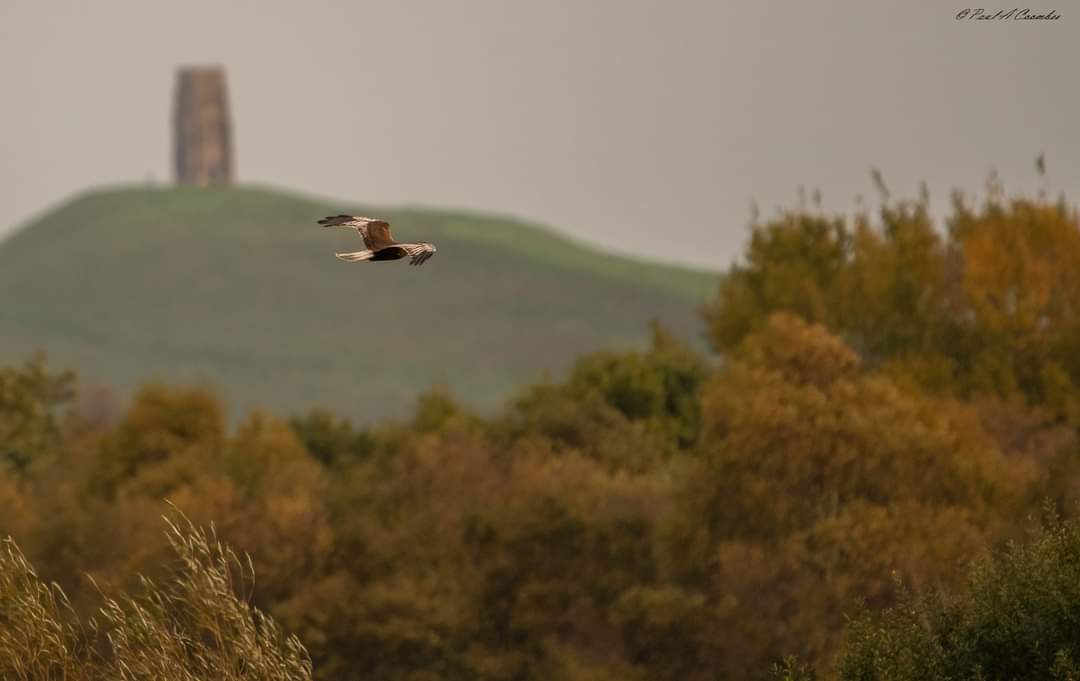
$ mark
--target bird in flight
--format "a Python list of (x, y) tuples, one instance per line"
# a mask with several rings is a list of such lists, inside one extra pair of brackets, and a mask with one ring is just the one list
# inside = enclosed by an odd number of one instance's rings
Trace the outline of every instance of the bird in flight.
[(416, 242), (408, 243), (395, 241), (391, 235), (388, 222), (371, 218), (346, 215), (328, 216), (318, 221), (321, 226), (328, 227), (342, 226), (355, 229), (363, 239), (366, 250), (347, 253), (335, 253), (336, 257), (346, 262), (379, 261), (397, 260), (409, 256), (411, 265), (420, 266), (436, 252), (435, 246), (428, 242)]

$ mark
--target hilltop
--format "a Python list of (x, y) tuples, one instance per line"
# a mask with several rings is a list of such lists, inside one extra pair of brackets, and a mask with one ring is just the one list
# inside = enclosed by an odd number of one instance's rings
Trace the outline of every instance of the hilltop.
[[(40, 217), (0, 244), (0, 362), (18, 361), (42, 349), (54, 365), (75, 367), (87, 379), (126, 391), (150, 379), (210, 382), (244, 411), (256, 405), (287, 414), (322, 405), (364, 421), (403, 414), (418, 393), (437, 383), (481, 409), (495, 405), (520, 384), (566, 368), (580, 352), (642, 346), (652, 317), (694, 343), (702, 333), (697, 308), (714, 292), (715, 274), (605, 254), (536, 226), (509, 219), (442, 211), (343, 205), (264, 188), (121, 188), (89, 192)], [(315, 219), (338, 211), (386, 216), (399, 238), (436, 241), (440, 253), (419, 269), (400, 263), (352, 265), (334, 260), (332, 252), (363, 247), (353, 231), (318, 228)]]

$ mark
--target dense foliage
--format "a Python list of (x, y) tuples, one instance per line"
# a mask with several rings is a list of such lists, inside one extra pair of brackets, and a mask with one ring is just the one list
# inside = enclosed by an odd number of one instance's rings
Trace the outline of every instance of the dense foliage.
[(1008, 679), (1018, 681), (1065, 680), (1080, 678), (1080, 637), (1076, 618), (1080, 608), (1080, 523), (1051, 522), (1043, 534), (1030, 545), (1012, 544), (999, 555), (982, 558), (971, 568), (963, 596), (950, 598), (947, 594), (933, 593), (918, 596), (902, 590), (900, 603), (879, 613), (868, 613), (850, 625), (848, 646), (838, 666), (843, 681), (980, 681), (984, 679)]
[(1052, 202), (1044, 197), (1008, 197), (999, 183), (991, 176), (984, 202), (977, 205), (957, 192), (944, 230), (934, 223), (926, 195), (916, 201), (886, 202), (876, 223), (864, 212), (849, 220), (804, 210), (788, 212), (772, 222), (754, 226), (744, 262), (731, 269), (708, 313), (712, 343), (721, 353), (732, 349), (776, 311), (788, 311), (824, 325), (847, 341), (865, 361), (932, 389), (967, 397), (984, 394), (1035, 401), (1075, 425), (1080, 417), (1075, 388), (1080, 381), (1080, 231), (1077, 213), (1063, 198)]
[[(79, 613), (94, 609), (98, 596), (84, 571), (108, 594), (128, 586), (132, 574), (160, 578), (167, 550), (156, 521), (167, 498), (201, 524), (214, 523), (221, 537), (255, 559), (255, 603), (305, 642), (321, 679), (642, 680), (764, 679), (783, 657), (795, 656), (781, 674), (870, 678), (875, 644), (899, 651), (901, 630), (859, 623), (845, 648), (845, 617), (864, 607), (898, 618), (896, 579), (915, 597), (979, 598), (979, 582), (964, 581), (965, 565), (987, 551), (1024, 537), (1047, 503), (1071, 517), (1080, 486), (1076, 437), (1080, 325), (1072, 288), (1080, 270), (1080, 226), (1074, 211), (1040, 197), (1005, 199), (995, 189), (978, 208), (957, 200), (946, 231), (936, 230), (925, 201), (885, 204), (878, 219), (825, 217), (819, 211), (797, 210), (754, 228), (745, 260), (728, 273), (707, 316), (718, 358), (702, 356), (655, 324), (649, 349), (584, 355), (564, 377), (527, 386), (495, 417), (481, 417), (456, 399), (452, 389), (434, 388), (418, 399), (411, 419), (361, 427), (322, 409), (284, 419), (256, 410), (230, 428), (221, 399), (202, 387), (148, 384), (122, 409), (101, 392), (70, 393), (68, 379), (37, 362), (5, 370), (1, 425), (21, 433), (0, 476), (0, 533), (13, 535), (46, 579), (58, 581)], [(1074, 651), (1050, 652), (1063, 671)], [(916, 642), (942, 635), (931, 626)], [(1031, 609), (1029, 632), (1041, 625)]]

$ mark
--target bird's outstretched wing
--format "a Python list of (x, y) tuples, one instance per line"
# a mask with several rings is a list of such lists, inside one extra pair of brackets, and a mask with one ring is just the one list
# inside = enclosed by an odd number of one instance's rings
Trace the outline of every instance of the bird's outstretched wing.
[(361, 251), (346, 253), (336, 253), (335, 256), (339, 259), (348, 262), (362, 262), (371, 260), (374, 255), (374, 252), (370, 250)]
[(356, 229), (363, 239), (366, 247), (371, 250), (375, 251), (395, 244), (390, 231), (389, 225), (386, 221), (365, 217), (346, 215), (328, 216), (318, 221), (319, 224), (325, 227), (341, 226)]
[(410, 258), (410, 265), (418, 266), (422, 264), (436, 252), (435, 246), (429, 243), (423, 242), (418, 243), (400, 243), (396, 245), (403, 249)]

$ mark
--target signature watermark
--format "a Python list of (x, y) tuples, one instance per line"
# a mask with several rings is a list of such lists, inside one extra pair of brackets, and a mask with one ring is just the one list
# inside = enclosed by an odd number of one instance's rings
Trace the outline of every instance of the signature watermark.
[(956, 16), (956, 20), (1010, 21), (1055, 21), (1061, 19), (1061, 14), (1054, 10), (1033, 10), (1026, 8), (1003, 9), (994, 11), (981, 8), (966, 8), (959, 11)]

